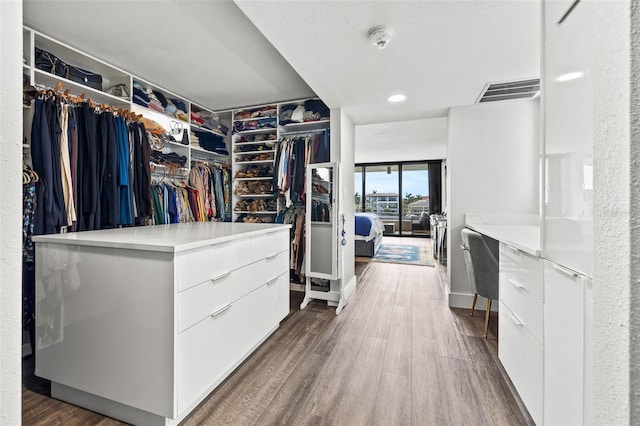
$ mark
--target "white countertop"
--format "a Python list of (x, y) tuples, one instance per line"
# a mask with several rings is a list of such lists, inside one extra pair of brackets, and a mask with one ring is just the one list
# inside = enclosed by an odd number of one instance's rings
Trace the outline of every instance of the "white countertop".
[(33, 236), (33, 241), (37, 243), (49, 243), (105, 247), (164, 252), (180, 252), (214, 244), (221, 243), (239, 238), (263, 234), (290, 228), (292, 225), (274, 224), (264, 224), (225, 222), (196, 222), (174, 224), (110, 229), (102, 230)]
[(536, 225), (525, 225), (511, 224), (507, 225), (497, 224), (471, 223), (466, 223), (466, 227), (518, 249), (534, 256), (541, 257), (540, 236), (540, 227)]

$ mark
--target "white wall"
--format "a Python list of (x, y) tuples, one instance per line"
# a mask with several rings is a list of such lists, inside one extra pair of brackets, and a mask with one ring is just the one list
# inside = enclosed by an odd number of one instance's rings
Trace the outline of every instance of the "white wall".
[[(632, 9), (629, 1), (605, 2), (594, 1), (595, 52), (593, 69), (594, 91), (594, 265), (593, 288), (594, 292), (593, 347), (594, 381), (593, 409), (595, 424), (638, 424), (640, 420), (640, 385), (639, 381), (640, 355), (639, 311), (640, 243), (640, 146), (638, 142), (640, 136), (640, 71), (639, 67), (640, 37), (639, 7), (636, 1)], [(628, 17), (632, 10), (632, 22)]]
[(340, 231), (342, 224), (342, 215), (344, 215), (347, 244), (345, 246), (339, 245), (339, 259), (342, 276), (340, 281), (342, 286), (348, 286), (353, 279), (355, 286), (354, 260), (355, 256), (354, 226), (354, 149), (355, 127), (351, 120), (341, 108), (331, 109), (331, 160), (340, 162), (340, 186), (338, 224)]
[(0, 160), (0, 237), (0, 425), (19, 425), (21, 420), (21, 279), (21, 228), (22, 199), (21, 188), (22, 138), (22, 74), (21, 70), (22, 56), (22, 0), (1, 0), (0, 5), (0, 146), (2, 153)]
[(400, 161), (436, 160), (445, 158), (447, 153), (447, 117), (364, 125), (358, 125), (355, 129), (355, 163), (370, 163)]
[(461, 230), (464, 226), (464, 214), (470, 213), (521, 214), (539, 214), (539, 160), (540, 156), (539, 127), (539, 100), (527, 100), (489, 103), (450, 108), (449, 117), (449, 138), (447, 160), (448, 225), (447, 236), (448, 251), (449, 305), (467, 308), (471, 306), (471, 286), (468, 280), (463, 254), (459, 248), (461, 244)]

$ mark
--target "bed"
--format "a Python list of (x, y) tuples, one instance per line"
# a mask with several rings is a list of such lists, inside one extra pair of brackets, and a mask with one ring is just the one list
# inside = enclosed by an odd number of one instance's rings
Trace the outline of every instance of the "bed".
[(355, 213), (355, 256), (362, 257), (373, 257), (381, 244), (384, 230), (384, 226), (381, 220), (377, 215), (370, 213)]

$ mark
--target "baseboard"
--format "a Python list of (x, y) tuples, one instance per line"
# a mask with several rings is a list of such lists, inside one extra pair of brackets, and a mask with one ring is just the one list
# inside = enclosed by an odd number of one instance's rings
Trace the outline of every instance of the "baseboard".
[[(473, 294), (461, 293), (456, 293), (447, 291), (447, 294), (449, 307), (456, 308), (471, 309), (472, 304), (473, 300)], [(484, 311), (486, 308), (487, 299), (480, 296), (478, 296), (476, 304), (476, 310)], [(491, 312), (498, 312), (499, 308), (499, 304), (497, 300), (492, 300)]]

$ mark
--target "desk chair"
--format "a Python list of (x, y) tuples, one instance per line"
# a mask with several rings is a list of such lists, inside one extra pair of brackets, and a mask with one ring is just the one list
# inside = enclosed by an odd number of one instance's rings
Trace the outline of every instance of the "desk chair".
[(498, 299), (499, 295), (499, 272), (498, 274), (499, 245), (497, 241), (483, 236), (483, 235), (464, 227), (461, 232), (463, 244), (461, 247), (463, 249), (468, 276), (474, 292), (473, 300), (471, 310), (471, 316), (473, 316), (478, 295), (487, 298), (487, 305), (485, 317), (484, 337), (487, 337), (490, 312), (492, 300)]

